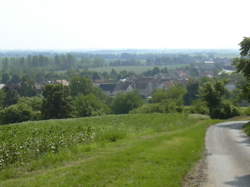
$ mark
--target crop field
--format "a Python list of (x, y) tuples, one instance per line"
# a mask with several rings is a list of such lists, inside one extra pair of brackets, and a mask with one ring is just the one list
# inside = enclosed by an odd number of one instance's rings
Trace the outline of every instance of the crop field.
[(128, 115), (111, 115), (99, 117), (70, 119), (62, 120), (52, 120), (36, 122), (29, 122), (12, 125), (8, 125), (0, 127), (0, 186), (93, 186), (181, 186), (184, 177), (193, 166), (196, 161), (200, 159), (204, 148), (204, 138), (207, 127), (217, 121), (197, 116), (190, 116), (183, 114), (130, 114)]

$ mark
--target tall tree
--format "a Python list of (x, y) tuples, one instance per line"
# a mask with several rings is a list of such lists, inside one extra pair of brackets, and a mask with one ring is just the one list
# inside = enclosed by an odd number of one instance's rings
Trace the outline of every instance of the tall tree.
[(19, 96), (18, 91), (17, 93), (16, 89), (14, 89), (8, 86), (5, 86), (3, 89), (4, 93), (3, 106), (5, 107), (9, 106), (13, 104), (16, 104), (18, 100)]
[(209, 109), (209, 113), (212, 118), (221, 118), (223, 119), (239, 115), (239, 111), (238, 110), (230, 101), (226, 101), (225, 98), (226, 95), (228, 91), (227, 90), (225, 87), (225, 81), (221, 81), (215, 80), (216, 81), (211, 81), (206, 83), (201, 87), (200, 91), (200, 95), (204, 102), (205, 101), (206, 102)]
[(43, 93), (44, 98), (42, 106), (42, 116), (46, 119), (66, 118), (71, 116), (72, 109), (71, 104), (71, 100), (69, 96), (69, 88), (66, 86), (61, 85), (63, 84), (48, 84), (50, 85), (46, 85), (44, 90)]
[(73, 80), (70, 81), (70, 85), (69, 85), (71, 93), (72, 96), (83, 95), (81, 94), (85, 95), (90, 94), (93, 90), (93, 85), (90, 79), (88, 78), (78, 76), (71, 79)]
[(115, 98), (112, 105), (112, 110), (113, 108), (114, 113), (119, 114), (123, 114), (127, 113), (131, 110), (136, 108), (142, 105), (143, 104), (143, 100), (140, 95), (136, 92), (132, 91), (134, 92), (122, 93), (118, 94)]
[(244, 98), (248, 100), (250, 103), (250, 37), (245, 37), (239, 44), (241, 48), (240, 49), (240, 53), (241, 57), (239, 58), (234, 59), (234, 64), (236, 67), (238, 72), (242, 73), (245, 77), (247, 80), (243, 86), (242, 85), (242, 90)]

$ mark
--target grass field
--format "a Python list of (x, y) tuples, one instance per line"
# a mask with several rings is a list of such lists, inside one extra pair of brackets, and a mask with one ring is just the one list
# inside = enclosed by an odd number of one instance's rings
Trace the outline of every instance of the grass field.
[(61, 120), (53, 120), (37, 122), (28, 122), (21, 124), (4, 126), (0, 127), (0, 135), (1, 155), (6, 155), (0, 159), (2, 163), (0, 171), (0, 186), (115, 186), (181, 186), (184, 177), (197, 160), (201, 157), (204, 147), (204, 138), (207, 126), (217, 121), (195, 116), (189, 116), (182, 114), (131, 114), (129, 115), (113, 115), (101, 117)]
[(114, 69), (118, 72), (120, 72), (124, 70), (131, 72), (133, 72), (139, 74), (149, 70), (152, 70), (154, 67), (163, 68), (167, 67), (169, 69), (175, 69), (181, 67), (185, 67), (189, 65), (183, 64), (175, 64), (177, 65), (160, 66), (155, 65), (157, 66), (117, 66), (101, 67), (93, 68), (89, 68), (89, 70), (100, 72), (111, 72), (113, 68)]

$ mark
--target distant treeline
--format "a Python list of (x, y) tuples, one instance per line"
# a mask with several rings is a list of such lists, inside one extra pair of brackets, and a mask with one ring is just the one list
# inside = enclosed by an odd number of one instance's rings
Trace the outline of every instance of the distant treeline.
[(83, 69), (90, 68), (112, 66), (110, 67), (121, 66), (149, 66), (187, 64), (198, 63), (207, 61), (211, 61), (222, 64), (229, 63), (231, 62), (231, 58), (226, 56), (222, 56), (220, 57), (216, 54), (211, 53), (205, 54), (153, 54), (132, 54), (128, 53), (116, 54), (94, 54), (78, 53), (54, 54), (46, 53), (44, 54), (26, 55), (20, 56), (20, 54), (16, 56), (6, 57), (8, 56), (0, 56), (0, 68), (6, 72), (18, 72), (23, 71), (28, 69), (45, 70), (61, 71), (72, 69)]

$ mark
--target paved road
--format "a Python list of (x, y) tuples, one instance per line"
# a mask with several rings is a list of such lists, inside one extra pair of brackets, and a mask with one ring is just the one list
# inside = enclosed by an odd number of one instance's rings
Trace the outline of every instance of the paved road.
[(237, 121), (231, 122), (222, 123), (212, 126), (208, 130), (206, 140), (206, 145), (208, 153), (207, 160), (208, 165), (207, 172), (207, 182), (202, 186), (205, 187), (250, 187), (250, 139), (243, 133), (242, 128), (243, 124), (247, 121)]

